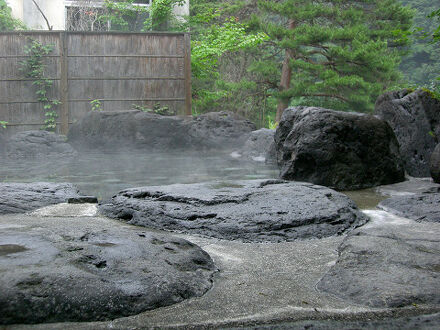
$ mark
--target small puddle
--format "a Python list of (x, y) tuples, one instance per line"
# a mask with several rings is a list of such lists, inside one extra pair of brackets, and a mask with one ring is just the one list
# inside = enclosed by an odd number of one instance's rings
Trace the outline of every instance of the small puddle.
[(215, 184), (211, 186), (214, 189), (231, 188), (243, 188), (244, 186), (245, 185), (230, 183), (232, 182), (222, 182)]
[(29, 249), (23, 246), (14, 244), (3, 244), (5, 245), (0, 245), (0, 256), (3, 256), (15, 253), (23, 252), (29, 250)]
[(108, 247), (114, 246), (118, 245), (113, 243), (107, 242), (100, 242), (98, 243), (92, 243), (93, 245), (103, 247)]
[(390, 197), (377, 192), (375, 188), (366, 189), (354, 191), (340, 191), (344, 194), (351, 198), (355, 202), (359, 209), (363, 210), (370, 209), (375, 209), (378, 204), (383, 200), (384, 200)]

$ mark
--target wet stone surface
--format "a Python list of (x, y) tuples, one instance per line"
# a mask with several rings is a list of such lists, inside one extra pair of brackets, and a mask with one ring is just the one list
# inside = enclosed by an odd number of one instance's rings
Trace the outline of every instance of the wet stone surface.
[(66, 202), (69, 198), (78, 197), (78, 191), (76, 187), (69, 183), (54, 183), (38, 182), (36, 183), (0, 183), (0, 214), (22, 213), (30, 211), (44, 206)]
[(280, 177), (287, 180), (305, 181), (339, 190), (355, 190), (404, 181), (404, 172), (399, 152), (399, 145), (392, 129), (386, 122), (373, 116), (359, 113), (337, 111), (316, 107), (299, 106), (287, 108), (284, 112), (275, 135), (275, 143), (277, 154), (277, 161), (280, 168)]
[(408, 89), (404, 89), (399, 91), (393, 91), (385, 93), (378, 98), (375, 105), (375, 115), (389, 123), (393, 130), (399, 143), (400, 154), (403, 160), (405, 171), (410, 175), (416, 177), (425, 177), (429, 176), (430, 168), (430, 157), (437, 143), (439, 143), (440, 129), (440, 101), (429, 92), (421, 89), (414, 91)]
[(354, 303), (377, 308), (396, 308), (408, 306), (416, 306), (421, 304), (435, 306), (440, 305), (440, 224), (426, 222), (420, 223), (404, 218), (395, 217), (383, 211), (383, 219), (374, 221), (351, 232), (338, 249), (338, 259), (336, 263), (317, 285), (318, 289)]
[(328, 188), (307, 183), (276, 180), (248, 180), (250, 181), (216, 182), (195, 184), (143, 187), (124, 190), (98, 207), (101, 214), (130, 223), (147, 227), (181, 232), (231, 240), (241, 240), (247, 242), (273, 242), (292, 241), (298, 239), (319, 238), (343, 234), (367, 222), (367, 217), (359, 211), (353, 201), (346, 196)]
[(14, 134), (7, 140), (5, 142), (6, 157), (16, 160), (21, 159), (42, 159), (51, 158), (52, 160), (58, 158), (68, 158), (77, 156), (77, 152), (66, 142), (66, 136), (60, 135), (54, 133), (41, 130), (34, 130), (30, 131), (25, 131)]
[(137, 314), (144, 311), (170, 305), (191, 297), (203, 295), (212, 285), (212, 277), (215, 267), (209, 255), (194, 244), (182, 239), (167, 235), (155, 234), (131, 228), (107, 219), (92, 218), (39, 218), (23, 215), (16, 215), (0, 219), (0, 324), (34, 323), (107, 320)]
[(440, 186), (436, 188), (432, 188), (432, 191), (438, 191), (438, 192), (416, 194), (408, 196), (396, 196), (385, 200), (379, 203), (378, 208), (382, 209), (391, 213), (421, 222), (436, 222), (440, 223)]

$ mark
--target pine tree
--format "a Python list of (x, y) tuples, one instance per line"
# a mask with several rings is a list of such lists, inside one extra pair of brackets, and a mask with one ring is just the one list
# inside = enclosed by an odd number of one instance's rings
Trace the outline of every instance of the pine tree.
[[(440, 73), (439, 43), (434, 43), (435, 31), (438, 27), (438, 22), (435, 21), (435, 16), (436, 10), (440, 12), (440, 5), (431, 0), (400, 0), (402, 4), (407, 5), (416, 10), (414, 20), (414, 24), (417, 32), (412, 36), (413, 42), (408, 54), (402, 60), (400, 68), (409, 83), (418, 86), (422, 86), (434, 89), (440, 89), (440, 81), (436, 80)], [(430, 18), (430, 14), (434, 15)], [(417, 31), (419, 29), (422, 31)]]
[(303, 104), (321, 106), (344, 110), (368, 111), (372, 109), (377, 96), (399, 79), (398, 67), (400, 60), (399, 48), (407, 44), (406, 34), (410, 28), (413, 14), (410, 9), (402, 6), (395, 0), (363, 0), (355, 1), (333, 0), (292, 0), (276, 1), (262, 0), (257, 3), (262, 14), (253, 17), (252, 23), (254, 27), (263, 31), (270, 37), (269, 45), (272, 49), (272, 56), (255, 62), (251, 69), (272, 84), (276, 84), (278, 92), (276, 94), (279, 100), (276, 120), (280, 120), (282, 112), (292, 101)]

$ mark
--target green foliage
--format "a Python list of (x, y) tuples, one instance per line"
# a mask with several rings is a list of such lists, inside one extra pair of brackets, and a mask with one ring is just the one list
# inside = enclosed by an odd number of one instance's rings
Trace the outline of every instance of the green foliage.
[(1, 128), (6, 129), (8, 122), (6, 121), (0, 121), (0, 127), (3, 127)]
[(11, 10), (7, 5), (5, 1), (6, 0), (0, 0), (0, 31), (11, 31), (16, 30), (25, 29), (25, 25), (19, 20), (16, 19), (12, 17)]
[[(189, 21), (192, 33), (191, 50), (193, 104), (193, 113), (198, 114), (208, 111), (222, 110), (222, 106), (227, 105), (229, 110), (241, 109), (246, 117), (252, 117), (253, 104), (251, 95), (265, 93), (264, 89), (259, 91), (256, 83), (244, 76), (237, 77), (238, 79), (227, 79), (226, 75), (231, 76), (235, 68), (225, 68), (225, 59), (233, 61), (246, 57), (248, 53), (256, 50), (268, 37), (260, 31), (250, 32), (247, 24), (241, 23), (237, 17), (231, 16), (231, 12), (241, 8), (238, 1), (224, 2), (193, 0), (191, 4), (191, 15)], [(243, 107), (244, 102), (247, 106)]]
[(149, 12), (149, 17), (144, 23), (144, 30), (162, 31), (167, 30), (172, 30), (179, 25), (172, 11), (175, 6), (182, 6), (185, 4), (185, 0), (154, 0), (151, 4), (148, 10)]
[[(139, 31), (143, 29), (143, 25), (148, 16), (148, 8), (144, 6), (136, 5), (134, 0), (122, 0), (118, 1), (106, 0), (104, 2), (105, 14), (100, 16), (99, 19), (102, 22), (110, 22), (110, 30), (123, 31)], [(141, 18), (141, 22), (137, 21)]]
[(440, 71), (440, 58), (438, 55), (438, 46), (440, 28), (439, 21), (440, 10), (439, 5), (430, 0), (400, 0), (403, 4), (411, 6), (415, 10), (414, 23), (415, 29), (411, 38), (412, 44), (407, 55), (403, 59), (400, 68), (409, 84), (417, 86), (423, 86), (432, 90), (436, 90), (440, 92), (440, 82), (436, 79), (439, 75)]
[[(272, 83), (280, 80), (281, 64), (283, 57), (278, 54), (290, 53), (289, 66), (291, 70), (291, 83), (289, 88), (275, 93), (278, 98), (286, 100), (302, 100), (301, 104), (329, 107), (342, 110), (371, 111), (378, 95), (384, 90), (400, 79), (397, 67), (400, 61), (400, 54), (396, 46), (403, 47), (408, 41), (407, 35), (411, 24), (412, 11), (407, 8), (400, 6), (395, 0), (346, 2), (337, 0), (325, 1), (288, 0), (280, 2), (262, 0), (258, 2), (261, 14), (253, 17), (253, 26), (267, 33), (273, 46), (273, 57), (268, 61), (257, 61), (251, 69), (262, 78)], [(281, 89), (278, 83), (277, 89)]]
[[(409, 41), (412, 11), (402, 6), (395, 0), (366, 0), (360, 1), (324, 0), (313, 1), (301, 0), (266, 1), (260, 0), (192, 0), (189, 22), (192, 34), (193, 112), (197, 114), (208, 111), (227, 110), (236, 112), (252, 120), (259, 126), (269, 126), (276, 110), (278, 99), (288, 100), (290, 105), (315, 105), (343, 110), (372, 111), (376, 97), (387, 89), (400, 83), (401, 75), (397, 68), (403, 52)], [(229, 23), (241, 25), (243, 36), (264, 36), (249, 47), (238, 49), (224, 47), (223, 38), (229, 35), (221, 29)], [(280, 91), (281, 73), (286, 51), (291, 52), (293, 56), (288, 62), (291, 72), (291, 83), (288, 89)], [(288, 28), (290, 20), (294, 23), (293, 29)]]
[(49, 131), (54, 131), (56, 127), (56, 120), (58, 116), (54, 107), (60, 104), (60, 101), (56, 99), (51, 99), (48, 95), (49, 90), (53, 85), (53, 81), (45, 77), (45, 71), (46, 65), (44, 62), (44, 57), (50, 54), (53, 51), (54, 45), (44, 45), (36, 39), (30, 39), (30, 45), (25, 46), (25, 52), (28, 56), (28, 58), (20, 63), (20, 71), (24, 73), (26, 77), (34, 79), (33, 80), (32, 84), (37, 87), (36, 93), (38, 101), (42, 103), (46, 118), (44, 122), (45, 124), (43, 128)]
[(268, 39), (267, 35), (261, 32), (255, 33), (247, 33), (247, 25), (237, 22), (236, 17), (229, 17), (221, 25), (217, 24), (212, 25), (200, 34), (191, 44), (192, 56), (192, 67), (193, 73), (196, 78), (205, 78), (214, 75), (218, 76), (217, 69), (218, 61), (221, 56), (228, 52), (236, 52), (240, 50), (252, 49)]
[(161, 31), (182, 30), (185, 22), (179, 22), (173, 13), (174, 6), (183, 6), (186, 0), (154, 0), (149, 7), (136, 4), (136, 0), (121, 0), (117, 1), (111, 0), (105, 0), (104, 5), (105, 13), (99, 17), (101, 23), (110, 22), (111, 30), (122, 31)]
[(275, 119), (271, 117), (273, 116), (268, 115), (267, 117), (267, 121), (268, 125), (267, 125), (269, 129), (275, 129), (277, 128), (279, 123), (275, 121)]
[(428, 15), (428, 18), (435, 19), (437, 20), (437, 23), (438, 25), (432, 33), (432, 36), (433, 42), (440, 42), (440, 9), (436, 9), (438, 10), (435, 10)]
[(137, 110), (140, 110), (144, 112), (150, 112), (158, 114), (164, 116), (171, 116), (176, 114), (170, 110), (168, 106), (161, 106), (161, 104), (159, 103), (155, 103), (152, 109), (145, 106), (134, 104), (132, 104), (132, 107)]
[(92, 106), (92, 111), (101, 111), (103, 110), (101, 101), (99, 99), (95, 99), (90, 102), (91, 108)]
[(423, 87), (421, 89), (426, 92), (433, 98), (440, 100), (440, 89), (430, 89)]

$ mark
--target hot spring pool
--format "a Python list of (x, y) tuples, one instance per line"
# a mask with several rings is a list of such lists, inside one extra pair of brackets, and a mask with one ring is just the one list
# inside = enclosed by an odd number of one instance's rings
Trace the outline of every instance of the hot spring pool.
[(121, 190), (133, 187), (157, 185), (166, 185), (176, 183), (192, 183), (221, 180), (265, 179), (278, 177), (278, 170), (275, 166), (267, 165), (261, 162), (247, 162), (233, 158), (227, 152), (207, 153), (181, 152), (166, 153), (154, 152), (131, 152), (127, 153), (83, 153), (74, 159), (56, 160), (0, 160), (0, 182), (69, 182), (75, 184), (80, 190), (82, 194), (97, 196), (100, 200), (106, 199)]

